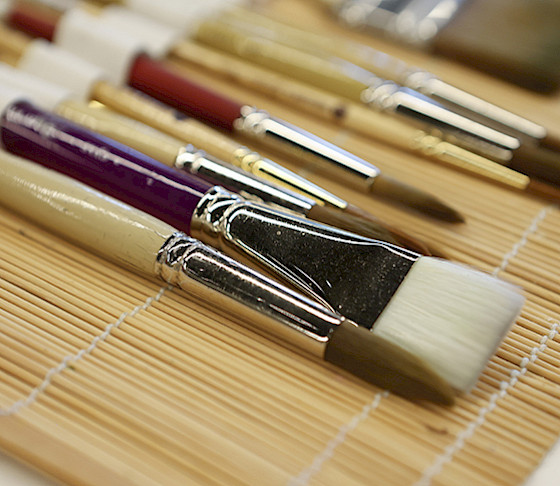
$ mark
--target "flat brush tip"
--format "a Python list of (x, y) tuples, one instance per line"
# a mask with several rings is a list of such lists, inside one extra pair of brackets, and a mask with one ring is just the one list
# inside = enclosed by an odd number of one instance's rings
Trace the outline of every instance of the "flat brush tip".
[(520, 312), (524, 299), (518, 288), (493, 276), (459, 264), (431, 257), (420, 257), (413, 265), (383, 311), (374, 324), (373, 332), (397, 345), (409, 350), (416, 356), (424, 360), (454, 388), (466, 392), (472, 388), (492, 355)]
[(389, 199), (433, 217), (452, 223), (461, 223), (465, 221), (464, 217), (458, 211), (434, 196), (426, 192), (409, 185), (385, 175), (379, 175), (375, 180), (371, 187), (372, 194)]
[(422, 360), (418, 358), (411, 353), (381, 337), (374, 334), (363, 328), (356, 326), (352, 321), (343, 321), (332, 334), (325, 353), (325, 360), (339, 367), (368, 382), (393, 392), (406, 398), (416, 400), (428, 400), (439, 404), (450, 405), (454, 403), (454, 392), (450, 386)]

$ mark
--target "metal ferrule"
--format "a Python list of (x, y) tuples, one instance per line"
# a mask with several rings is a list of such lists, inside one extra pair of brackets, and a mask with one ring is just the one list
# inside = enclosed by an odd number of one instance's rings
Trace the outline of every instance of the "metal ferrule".
[(384, 112), (393, 113), (404, 118), (425, 130), (431, 130), (440, 135), (445, 140), (495, 160), (503, 162), (509, 161), (512, 155), (511, 151), (516, 149), (521, 145), (518, 139), (496, 130), (453, 112), (431, 99), (409, 88), (403, 87), (394, 82), (378, 78), (373, 81), (372, 85), (362, 92), (362, 101), (372, 108)]
[(538, 142), (546, 136), (546, 129), (542, 126), (466, 92), (443, 81), (433, 74), (419, 69), (408, 70), (402, 82), (403, 85), (420, 92), (450, 107), (456, 112), (464, 115), (510, 135), (520, 138), (525, 142), (529, 141)]
[(445, 27), (458, 11), (465, 0), (348, 0), (336, 8), (340, 19), (347, 24), (356, 27), (369, 28), (381, 32), (402, 42), (421, 47), (429, 45), (441, 30)]
[(198, 301), (211, 302), (214, 307), (241, 318), (256, 331), (274, 340), (279, 339), (322, 358), (333, 330), (343, 321), (341, 317), (299, 294), (273, 281), (200, 242), (181, 233), (176, 233), (170, 237), (159, 251), (156, 262), (156, 274), (165, 281), (181, 288)]
[(221, 185), (238, 193), (248, 199), (260, 201), (269, 204), (275, 205), (302, 215), (307, 215), (315, 203), (309, 198), (278, 186), (260, 178), (240, 168), (221, 160), (208, 155), (204, 151), (196, 149), (192, 144), (182, 147), (175, 163), (175, 167), (187, 171), (213, 183)]
[(298, 158), (311, 164), (318, 170), (322, 172), (326, 170), (333, 171), (339, 178), (344, 177), (350, 183), (361, 182), (365, 188), (369, 188), (380, 173), (379, 169), (366, 161), (300, 128), (270, 116), (267, 112), (248, 106), (243, 106), (241, 110), (241, 117), (235, 121), (235, 126), (238, 131), (249, 137), (287, 154)]
[(276, 186), (281, 186), (296, 193), (303, 195), (323, 205), (334, 207), (340, 209), (345, 209), (349, 203), (330, 192), (312, 183), (306, 179), (278, 164), (245, 147), (240, 147), (234, 152), (234, 157), (239, 167), (262, 180), (268, 181)]
[(191, 236), (222, 250), (237, 260), (254, 265), (296, 287), (315, 300), (361, 325), (369, 328), (384, 308), (419, 255), (384, 242), (373, 240), (274, 210), (245, 200), (216, 186), (205, 194), (191, 220)]

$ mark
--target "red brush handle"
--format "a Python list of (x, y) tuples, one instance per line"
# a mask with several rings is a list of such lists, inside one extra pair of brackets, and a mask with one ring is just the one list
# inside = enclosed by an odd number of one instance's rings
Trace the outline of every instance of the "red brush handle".
[(161, 63), (145, 55), (140, 55), (133, 64), (129, 76), (129, 85), (171, 106), (184, 113), (215, 126), (233, 132), (233, 122), (240, 117), (241, 104), (192, 82), (180, 75), (176, 74)]
[(33, 37), (38, 37), (53, 41), (57, 22), (61, 15), (46, 9), (42, 9), (36, 5), (27, 5), (16, 2), (10, 9), (6, 17), (5, 21), (8, 25)]
[[(133, 63), (128, 76), (129, 85), (188, 115), (199, 119), (214, 126), (230, 131), (234, 129), (233, 124), (236, 119), (240, 117), (240, 111), (243, 104), (239, 103), (190, 81), (169, 69), (164, 64), (145, 55), (139, 55)], [(44, 11), (36, 5), (27, 6), (16, 3), (11, 9), (7, 17), (7, 22), (13, 27), (34, 37), (39, 37), (52, 41), (54, 37), (58, 21), (60, 16), (51, 11)]]

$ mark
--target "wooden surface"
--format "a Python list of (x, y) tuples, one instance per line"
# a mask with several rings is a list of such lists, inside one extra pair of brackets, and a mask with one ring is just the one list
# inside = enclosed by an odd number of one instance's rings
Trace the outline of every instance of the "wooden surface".
[[(450, 258), (496, 274), (523, 287), (528, 303), (473, 391), (451, 408), (412, 403), (367, 385), (324, 364), (259, 337), (209, 303), (194, 302), (187, 296), (126, 272), (63, 241), (7, 211), (0, 208), (0, 411), (0, 449), (65, 483), (89, 485), (207, 484), (414, 485), (521, 485), (560, 435), (559, 251), (560, 211), (547, 201), (521, 194), (371, 141), (200, 73), (196, 77), (306, 128), (370, 160), (387, 173), (440, 196), (466, 215), (466, 225), (448, 225), (384, 203), (319, 176), (309, 167), (285, 163), (360, 206), (444, 250)], [(409, 51), (356, 34), (349, 35), (419, 65), (468, 90), (557, 130), (560, 122), (560, 96), (541, 97), (444, 60)], [(312, 28), (337, 33), (344, 32), (311, 4), (298, 0), (277, 0), (268, 7)]]

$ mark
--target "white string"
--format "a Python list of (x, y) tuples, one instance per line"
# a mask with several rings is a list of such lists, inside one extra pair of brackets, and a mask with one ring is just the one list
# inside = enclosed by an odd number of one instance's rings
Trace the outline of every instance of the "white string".
[(69, 365), (78, 361), (92, 352), (97, 346), (108, 338), (113, 329), (118, 328), (127, 317), (132, 317), (141, 311), (148, 309), (153, 303), (159, 301), (166, 291), (171, 289), (171, 286), (163, 286), (154, 297), (149, 297), (144, 303), (137, 306), (130, 311), (125, 312), (114, 322), (107, 325), (102, 333), (93, 339), (87, 348), (82, 349), (75, 354), (64, 357), (60, 363), (54, 367), (48, 370), (40, 384), (36, 387), (24, 398), (19, 400), (7, 408), (0, 409), (0, 416), (7, 416), (12, 415), (18, 412), (23, 408), (33, 404), (50, 384), (55, 376), (63, 372)]
[[(509, 380), (500, 381), (500, 390), (492, 394), (486, 407), (482, 407), (474, 420), (470, 422), (464, 430), (458, 434), (455, 442), (446, 447), (443, 451), (423, 473), (421, 478), (413, 486), (429, 486), (432, 479), (442, 471), (444, 465), (452, 460), (455, 455), (463, 448), (469, 438), (473, 436), (477, 429), (485, 423), (487, 415), (495, 409), (498, 401), (506, 396), (511, 388), (517, 384), (519, 377), (526, 374), (529, 364), (534, 362), (540, 353), (544, 352), (547, 348), (549, 341), (554, 339), (558, 334), (559, 323), (550, 319), (547, 319), (552, 325), (547, 335), (542, 336), (538, 346), (533, 347), (528, 355), (521, 360), (519, 369), (510, 370)], [(550, 211), (558, 207), (553, 205), (544, 208), (537, 214), (519, 240), (503, 258), (500, 264), (492, 273), (496, 275), (505, 270), (511, 261), (527, 243), (530, 236), (538, 231), (539, 224), (543, 221)]]
[(336, 436), (328, 442), (326, 446), (314, 459), (310, 466), (302, 471), (298, 476), (291, 478), (287, 485), (291, 486), (303, 486), (307, 484), (311, 478), (321, 470), (325, 462), (329, 460), (333, 455), (338, 446), (345, 442), (347, 435), (357, 427), (362, 422), (378, 407), (382, 399), (389, 395), (389, 391), (385, 391), (376, 394), (372, 402), (365, 405), (360, 413), (356, 415), (347, 423), (342, 425), (339, 429)]
[(498, 267), (496, 267), (492, 273), (495, 276), (506, 269), (510, 262), (528, 242), (528, 238), (538, 230), (538, 226), (546, 217), (550, 211), (558, 207), (554, 205), (550, 205), (542, 209), (532, 221), (527, 229), (523, 234), (519, 241), (513, 246), (511, 251), (505, 255)]
[(504, 380), (500, 382), (500, 390), (492, 395), (487, 406), (480, 409), (477, 416), (457, 437), (454, 443), (445, 448), (443, 453), (437, 457), (435, 461), (425, 470), (422, 476), (413, 486), (429, 486), (433, 477), (440, 473), (444, 465), (452, 460), (454, 455), (462, 449), (466, 442), (486, 420), (486, 416), (496, 408), (498, 400), (504, 398), (507, 394), (510, 388), (516, 385), (520, 376), (524, 375), (527, 371), (528, 365), (536, 360), (539, 354), (543, 352), (547, 349), (548, 341), (553, 340), (558, 334), (559, 322), (554, 322), (548, 334), (542, 337), (539, 345), (532, 348), (529, 356), (522, 359), (519, 369), (514, 369), (510, 371), (510, 377), (508, 381)]

